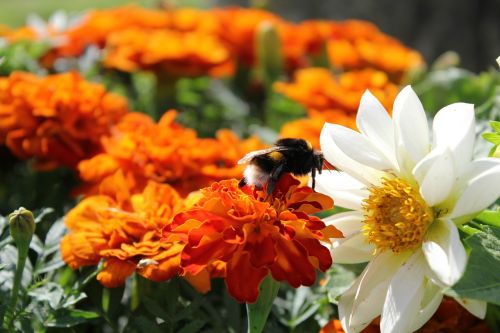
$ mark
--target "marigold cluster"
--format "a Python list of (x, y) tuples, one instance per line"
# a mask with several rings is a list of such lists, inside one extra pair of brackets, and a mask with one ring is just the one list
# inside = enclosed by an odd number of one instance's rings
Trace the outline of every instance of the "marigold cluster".
[(77, 73), (69, 73), (39, 77), (29, 73), (21, 72), (14, 72), (8, 77), (0, 78), (0, 143), (4, 144), (20, 159), (34, 158), (38, 169), (49, 169), (60, 165), (75, 167), (78, 162), (95, 154), (100, 148), (100, 137), (109, 134), (111, 126), (118, 122), (128, 111), (127, 100), (120, 96), (106, 92), (104, 86), (86, 81)]
[(319, 135), (325, 122), (341, 124), (356, 129), (356, 124), (355, 120), (360, 98), (367, 89), (378, 98), (386, 109), (390, 110), (393, 102), (398, 92), (398, 86), (391, 82), (386, 74), (377, 70), (367, 69), (348, 72), (335, 76), (331, 71), (321, 68), (307, 68), (296, 71), (294, 81), (289, 83), (283, 82), (275, 83), (274, 90), (285, 95), (303, 106), (307, 110), (308, 118), (288, 123), (282, 129), (280, 135), (284, 137), (301, 137), (310, 141), (314, 147), (319, 148)]
[(185, 241), (181, 256), (181, 265), (186, 273), (194, 275), (213, 266), (225, 265), (225, 280), (229, 293), (240, 302), (255, 302), (259, 293), (258, 289), (262, 280), (270, 273), (276, 281), (286, 281), (295, 288), (301, 285), (312, 285), (316, 278), (316, 268), (325, 271), (332, 263), (328, 249), (320, 242), (329, 242), (330, 238), (343, 236), (338, 230), (330, 226), (326, 226), (319, 218), (309, 215), (333, 207), (333, 201), (327, 196), (314, 192), (308, 187), (299, 187), (299, 181), (288, 175), (283, 175), (269, 199), (264, 191), (258, 191), (249, 186), (238, 188), (238, 181), (234, 179), (221, 181), (201, 190), (201, 197), (193, 208), (177, 215), (164, 231), (164, 239)]
[[(170, 223), (175, 214), (189, 207), (189, 201), (185, 201), (171, 186), (150, 181), (141, 193), (133, 194), (129, 192), (126, 180), (121, 172), (116, 173), (102, 182), (98, 194), (86, 197), (66, 215), (65, 223), (70, 232), (61, 240), (61, 250), (64, 261), (74, 270), (83, 266), (96, 265), (103, 259), (103, 268), (96, 277), (105, 287), (116, 287), (122, 285), (128, 276), (135, 272), (153, 281), (161, 281), (168, 280), (180, 272), (180, 255), (182, 244), (175, 242), (168, 242), (161, 239), (162, 228)], [(202, 291), (207, 291), (207, 281), (198, 284), (199, 279), (188, 275), (186, 278)]]
[[(203, 11), (192, 9), (146, 9), (130, 5), (111, 9), (91, 11), (79, 24), (54, 34), (49, 26), (47, 34), (60, 40), (46, 57), (45, 64), (59, 57), (73, 57), (81, 55), (90, 44), (106, 50), (104, 62), (109, 67), (127, 71), (152, 68), (170, 73), (174, 64), (180, 65), (173, 74), (185, 69), (184, 75), (224, 75), (233, 74), (236, 63), (251, 67), (256, 64), (257, 35), (264, 25), (273, 26), (279, 37), (286, 70), (290, 72), (298, 68), (311, 66), (320, 55), (326, 55), (333, 66), (344, 70), (349, 69), (375, 68), (388, 72), (393, 80), (399, 81), (407, 71), (422, 65), (422, 58), (419, 53), (406, 47), (397, 40), (384, 34), (371, 23), (355, 20), (342, 22), (313, 20), (295, 24), (265, 10), (233, 7)], [(35, 29), (28, 26), (15, 30), (7, 30), (4, 34), (8, 41), (38, 38)]]
[(244, 166), (236, 164), (238, 160), (247, 153), (254, 150), (262, 149), (264, 145), (255, 136), (245, 140), (240, 140), (234, 133), (228, 130), (220, 130), (215, 138), (198, 138), (194, 130), (186, 128), (175, 122), (176, 111), (165, 112), (157, 124), (147, 115), (136, 113), (129, 113), (113, 129), (111, 135), (102, 139), (103, 152), (87, 160), (81, 162), (78, 167), (81, 179), (87, 184), (83, 191), (88, 194), (95, 193), (101, 181), (119, 170), (123, 171), (130, 189), (134, 193), (142, 190), (149, 180), (161, 183), (169, 183), (183, 195), (207, 186), (212, 182), (226, 178), (241, 177)]

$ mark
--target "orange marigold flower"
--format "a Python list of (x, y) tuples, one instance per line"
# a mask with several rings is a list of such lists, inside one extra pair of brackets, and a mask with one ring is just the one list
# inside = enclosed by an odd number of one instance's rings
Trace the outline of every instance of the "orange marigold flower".
[(0, 143), (6, 144), (9, 149), (20, 159), (34, 158), (36, 162), (36, 167), (42, 169), (49, 169), (59, 165), (75, 167), (78, 162), (95, 154), (100, 148), (100, 138), (109, 133), (110, 127), (120, 119), (128, 110), (126, 98), (106, 92), (105, 88), (101, 85), (85, 81), (78, 73), (69, 73), (39, 77), (29, 73), (21, 72), (14, 72), (8, 77), (0, 78)]
[(322, 68), (307, 68), (296, 71), (294, 81), (290, 83), (280, 82), (275, 83), (274, 87), (275, 91), (279, 92), (304, 106), (310, 115), (321, 113), (325, 115), (331, 110), (343, 111), (347, 114), (354, 115), (357, 111), (362, 94), (368, 89), (379, 99), (386, 109), (391, 109), (393, 101), (398, 92), (398, 86), (390, 82), (388, 76), (383, 72), (370, 69), (349, 72), (341, 74), (337, 77), (329, 70)]
[(110, 34), (107, 39), (104, 62), (105, 66), (129, 72), (143, 69), (169, 73), (176, 75), (227, 75), (233, 72), (233, 65), (229, 50), (216, 36), (200, 32), (182, 32), (164, 29), (158, 30), (132, 28), (121, 30)]
[(355, 129), (356, 127), (355, 118), (344, 113), (332, 111), (329, 113), (328, 120), (320, 115), (309, 118), (303, 118), (286, 123), (281, 129), (279, 134), (281, 138), (287, 138), (292, 137), (305, 139), (310, 142), (315, 149), (320, 149), (320, 144), (319, 140), (321, 131), (326, 122), (338, 124)]
[(255, 302), (258, 296), (258, 288), (263, 278), (270, 273), (275, 280), (288, 282), (291, 286), (312, 285), (316, 278), (316, 268), (325, 271), (332, 263), (330, 253), (320, 242), (329, 242), (330, 237), (342, 237), (341, 232), (330, 226), (326, 226), (319, 218), (309, 215), (332, 207), (334, 202), (327, 196), (314, 192), (308, 187), (298, 187), (299, 181), (289, 175), (285, 175), (279, 180), (273, 193), (267, 201), (265, 191), (258, 191), (249, 186), (238, 188), (238, 181), (234, 179), (221, 181), (201, 190), (202, 197), (193, 208), (177, 215), (164, 231), (165, 239), (181, 239), (186, 243), (181, 256), (181, 265), (187, 273), (196, 274), (217, 262), (225, 262), (225, 280), (230, 294), (241, 302)]
[(241, 177), (244, 166), (236, 164), (238, 160), (248, 152), (265, 147), (257, 138), (253, 137), (246, 140), (240, 140), (231, 132), (227, 130), (219, 131), (215, 139), (206, 139), (198, 138), (195, 131), (184, 127), (175, 122), (176, 113), (171, 111), (164, 114), (157, 124), (149, 117), (143, 114), (135, 113), (128, 113), (114, 129), (111, 136), (103, 138), (103, 152), (88, 160), (82, 161), (79, 165), (80, 176), (87, 184), (88, 188), (83, 190), (86, 194), (95, 193), (99, 183), (104, 179), (119, 170), (123, 170), (131, 191), (136, 192), (142, 190), (149, 180), (169, 183), (184, 195), (203, 187), (208, 186), (211, 182), (231, 177)]
[(70, 57), (82, 54), (86, 47), (90, 45), (94, 45), (103, 48), (109, 35), (114, 32), (130, 28), (160, 29), (168, 27), (169, 21), (168, 15), (163, 11), (142, 8), (134, 5), (125, 6), (103, 10), (97, 10), (89, 12), (80, 24), (70, 29), (63, 34), (66, 42), (54, 51), (60, 56)]
[(413, 68), (418, 67), (423, 65), (422, 56), (416, 51), (406, 47), (396, 39), (389, 36), (383, 33), (374, 25), (366, 21), (356, 20), (350, 20), (343, 22), (333, 24), (332, 37), (328, 39), (327, 44), (329, 59), (333, 66), (344, 69), (356, 69), (370, 67), (376, 68), (392, 75), (395, 81), (399, 81), (404, 73)]
[(355, 119), (360, 99), (366, 90), (370, 90), (382, 103), (387, 110), (391, 110), (393, 102), (398, 92), (398, 86), (390, 82), (388, 76), (382, 72), (370, 69), (349, 72), (341, 74), (336, 78), (329, 70), (321, 68), (307, 68), (295, 71), (295, 81), (290, 83), (280, 82), (275, 83), (274, 89), (302, 105), (306, 108), (309, 118), (294, 121), (285, 125), (280, 132), (280, 137), (299, 137), (307, 139), (317, 148), (319, 147), (319, 135), (325, 122), (341, 124), (356, 129)]
[(255, 63), (255, 51), (256, 35), (261, 24), (268, 23), (278, 24), (286, 22), (279, 17), (265, 10), (234, 7), (220, 9), (215, 9), (211, 12), (216, 18), (219, 23), (219, 35), (222, 40), (226, 41), (236, 58), (245, 65), (250, 66)]
[(122, 173), (118, 172), (101, 183), (99, 194), (85, 198), (66, 215), (65, 223), (70, 231), (61, 241), (61, 250), (63, 258), (72, 269), (76, 269), (82, 266), (96, 265), (100, 260), (104, 260), (104, 266), (97, 278), (105, 287), (116, 287), (122, 285), (128, 276), (135, 271), (147, 278), (156, 281), (163, 281), (172, 277), (180, 272), (180, 254), (183, 246), (179, 243), (161, 240), (162, 229), (171, 222), (173, 216), (184, 209), (188, 208), (177, 192), (169, 185), (149, 182), (141, 193), (131, 194), (128, 190), (127, 182)]

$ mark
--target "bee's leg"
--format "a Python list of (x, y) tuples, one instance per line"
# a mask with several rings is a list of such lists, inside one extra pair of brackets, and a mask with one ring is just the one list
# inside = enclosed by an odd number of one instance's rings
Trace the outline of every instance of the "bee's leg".
[(284, 165), (278, 165), (278, 166), (274, 168), (271, 172), (267, 187), (267, 196), (270, 196), (272, 193), (274, 189), (276, 184), (281, 176)]
[(239, 181), (238, 186), (239, 188), (240, 186), (240, 188), (245, 186), (246, 184), (247, 186), (247, 181), (245, 177), (244, 177)]
[(315, 189), (315, 180), (316, 172), (316, 168), (312, 168), (311, 174), (312, 180), (312, 188), (314, 192)]

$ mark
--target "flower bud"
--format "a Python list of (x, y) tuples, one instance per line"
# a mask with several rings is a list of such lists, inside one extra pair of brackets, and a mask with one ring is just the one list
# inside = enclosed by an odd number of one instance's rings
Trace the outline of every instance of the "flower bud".
[(278, 34), (277, 27), (272, 22), (263, 22), (258, 27), (256, 39), (256, 45), (257, 65), (259, 73), (266, 84), (270, 86), (275, 81), (279, 78), (283, 70), (283, 58), (280, 39)]
[(15, 242), (17, 247), (19, 251), (23, 253), (27, 253), (33, 235), (35, 230), (35, 226), (34, 217), (31, 211), (21, 207), (9, 215), (9, 221), (10, 233)]

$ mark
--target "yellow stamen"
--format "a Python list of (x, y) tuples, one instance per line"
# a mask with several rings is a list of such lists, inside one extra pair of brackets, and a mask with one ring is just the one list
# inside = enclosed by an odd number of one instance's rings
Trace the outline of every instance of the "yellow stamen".
[(370, 194), (368, 198), (364, 200), (363, 206), (365, 215), (363, 230), (368, 242), (376, 245), (376, 251), (381, 251), (389, 249), (396, 253), (412, 249), (420, 245), (423, 241), (427, 228), (434, 218), (432, 209), (428, 207), (426, 203), (415, 188), (405, 180), (396, 178), (394, 179), (384, 179), (381, 186), (369, 188)]

